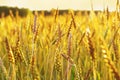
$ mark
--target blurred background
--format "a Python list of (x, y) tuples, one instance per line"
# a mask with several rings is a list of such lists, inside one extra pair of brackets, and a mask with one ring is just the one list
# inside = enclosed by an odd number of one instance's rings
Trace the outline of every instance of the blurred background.
[(56, 8), (58, 7), (60, 9), (68, 9), (83, 10), (90, 10), (91, 8), (91, 1), (94, 6), (93, 7), (94, 10), (102, 10), (107, 6), (108, 6), (110, 11), (111, 11), (115, 10), (116, 0), (0, 0), (0, 6), (9, 6), (14, 7), (25, 8), (29, 8), (31, 10), (51, 10), (51, 8)]
[(24, 17), (25, 16), (31, 11), (33, 12), (36, 11), (45, 11), (47, 15), (48, 14), (50, 13), (48, 12), (54, 9), (58, 9), (57, 8), (60, 10), (62, 10), (62, 12), (60, 11), (61, 13), (68, 10), (68, 9), (72, 9), (78, 11), (78, 10), (81, 11), (88, 11), (92, 10), (97, 11), (104, 11), (107, 7), (109, 10), (110, 11), (115, 11), (116, 9), (116, 2), (120, 0), (0, 0), (0, 14), (3, 14), (4, 11), (5, 15), (4, 13), (5, 17), (9, 12), (10, 14), (10, 9), (13, 13), (14, 15), (17, 10), (20, 14), (20, 15)]

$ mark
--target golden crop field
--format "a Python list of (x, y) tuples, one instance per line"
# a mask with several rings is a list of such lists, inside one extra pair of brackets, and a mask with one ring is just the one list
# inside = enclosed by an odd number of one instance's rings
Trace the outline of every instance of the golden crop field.
[(119, 31), (120, 25), (120, 17), (118, 12), (110, 12), (106, 10), (103, 12), (99, 12), (96, 15), (94, 11), (90, 11), (90, 14), (85, 13), (87, 14), (82, 15), (81, 11), (75, 14), (71, 9), (68, 13), (61, 15), (59, 15), (59, 10), (55, 10), (51, 15), (46, 16), (45, 17), (44, 12), (39, 14), (36, 11), (35, 14), (30, 14), (26, 17), (22, 18), (18, 15), (14, 16), (13, 17), (12, 12), (9, 16), (0, 18), (0, 80), (120, 80), (120, 29)]

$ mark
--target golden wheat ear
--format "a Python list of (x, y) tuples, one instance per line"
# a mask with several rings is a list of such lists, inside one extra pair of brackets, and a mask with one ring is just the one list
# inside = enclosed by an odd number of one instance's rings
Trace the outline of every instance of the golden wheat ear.
[(89, 28), (86, 29), (86, 34), (88, 43), (89, 49), (88, 47), (90, 55), (91, 56), (93, 61), (95, 60), (95, 49), (93, 45), (92, 39), (91, 38), (91, 34), (89, 33), (91, 33)]
[(113, 74), (115, 75), (113, 76), (117, 79), (115, 80), (120, 80), (120, 75), (116, 67), (113, 62), (108, 55), (107, 50), (104, 48), (102, 48), (103, 57), (105, 62), (106, 62), (106, 65), (107, 63), (110, 69), (111, 69)]
[(9, 45), (8, 40), (9, 39), (5, 38), (6, 50), (7, 50), (8, 58), (10, 63), (14, 64), (15, 62), (14, 56), (11, 48)]
[(16, 75), (15, 64), (15, 60), (12, 49), (11, 48), (8, 41), (7, 37), (6, 36), (5, 40), (7, 52), (10, 65), (11, 68), (12, 66), (12, 71), (10, 72), (9, 79), (11, 80), (16, 79)]
[(112, 71), (112, 73), (113, 73), (115, 78), (117, 79), (115, 80), (120, 80), (120, 75), (117, 69), (113, 63), (108, 57), (107, 55), (104, 55), (104, 58), (107, 63)]
[(32, 75), (33, 80), (40, 80), (40, 77), (39, 72), (36, 65), (36, 55), (34, 53), (31, 58), (30, 69), (30, 71)]

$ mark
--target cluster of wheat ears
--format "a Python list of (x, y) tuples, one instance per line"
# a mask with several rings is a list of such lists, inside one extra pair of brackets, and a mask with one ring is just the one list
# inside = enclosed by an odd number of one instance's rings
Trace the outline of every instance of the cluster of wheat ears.
[(13, 16), (12, 11), (9, 16), (0, 18), (0, 80), (120, 80), (120, 44), (119, 46), (120, 40), (120, 29), (119, 31), (120, 25), (120, 18), (119, 9), (120, 7), (118, 2), (117, 1), (116, 7), (116, 11), (113, 12), (109, 12), (107, 7), (104, 12), (99, 12), (96, 14), (92, 9), (88, 15), (87, 11), (84, 15), (80, 12), (74, 13), (74, 11), (70, 10), (66, 13), (62, 15), (59, 15), (59, 11), (58, 9), (52, 12), (51, 11), (51, 15), (45, 16), (43, 12), (39, 14), (36, 11), (33, 16), (33, 14), (29, 14), (26, 18), (22, 18), (17, 13), (16, 16)]

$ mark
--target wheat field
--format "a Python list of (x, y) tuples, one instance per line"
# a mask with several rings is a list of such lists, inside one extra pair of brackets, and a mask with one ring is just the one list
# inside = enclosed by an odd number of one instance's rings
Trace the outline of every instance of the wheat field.
[(120, 25), (120, 16), (118, 12), (117, 11), (113, 12), (108, 12), (110, 11), (106, 10), (103, 12), (98, 12), (97, 14), (93, 11), (91, 9), (90, 14), (87, 13), (83, 15), (79, 12), (75, 14), (73, 10), (69, 10), (69, 12), (65, 14), (61, 15), (59, 15), (59, 10), (57, 9), (50, 15), (46, 16), (45, 17), (44, 12), (39, 14), (36, 11), (34, 14), (30, 14), (23, 18), (18, 15), (14, 16), (13, 17), (12, 12), (9, 16), (0, 18), (0, 80), (120, 80), (120, 44), (119, 46), (120, 40), (120, 29), (119, 31)]

